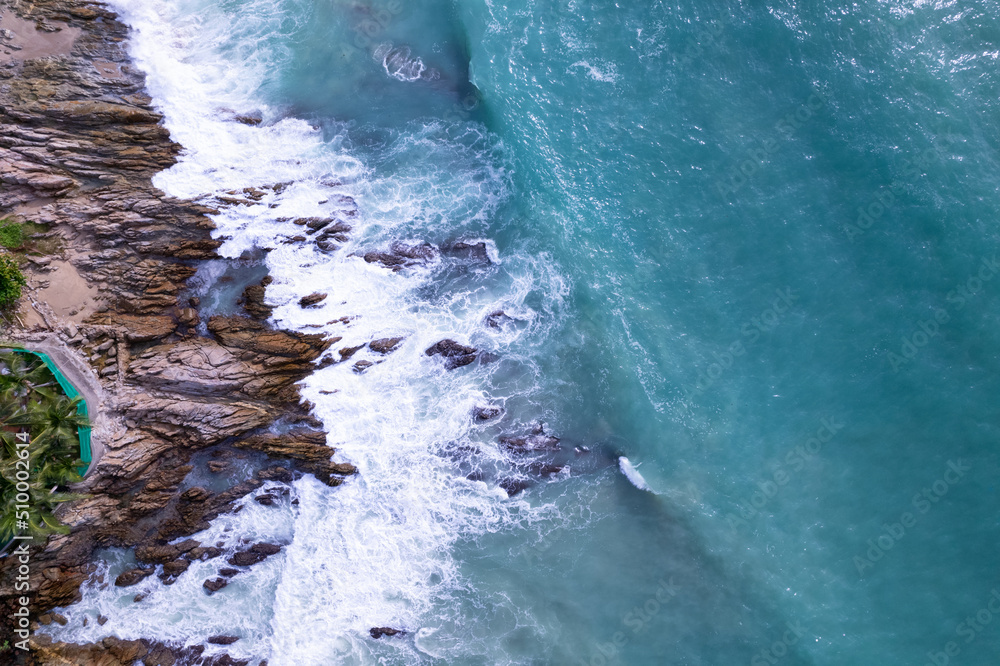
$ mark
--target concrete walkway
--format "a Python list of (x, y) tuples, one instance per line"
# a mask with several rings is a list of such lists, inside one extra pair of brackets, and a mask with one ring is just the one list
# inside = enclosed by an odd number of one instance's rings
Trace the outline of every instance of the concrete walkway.
[(91, 461), (87, 471), (87, 475), (94, 469), (105, 452), (104, 437), (107, 430), (107, 419), (104, 408), (104, 392), (94, 370), (77, 354), (70, 348), (58, 341), (19, 341), (15, 344), (31, 351), (47, 354), (86, 401), (88, 416), (92, 427), (91, 438)]

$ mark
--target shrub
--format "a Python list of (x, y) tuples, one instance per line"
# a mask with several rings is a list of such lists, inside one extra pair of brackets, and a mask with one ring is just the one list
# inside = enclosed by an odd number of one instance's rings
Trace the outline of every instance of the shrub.
[(28, 283), (20, 270), (17, 263), (10, 256), (0, 255), (0, 309), (5, 309), (17, 302), (21, 295), (21, 288)]
[(5, 219), (0, 221), (0, 245), (9, 249), (18, 249), (24, 244), (24, 230), (21, 224)]

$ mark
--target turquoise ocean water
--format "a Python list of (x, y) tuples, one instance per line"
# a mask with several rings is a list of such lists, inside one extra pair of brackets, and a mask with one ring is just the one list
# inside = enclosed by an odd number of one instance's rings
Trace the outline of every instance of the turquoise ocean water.
[[(267, 246), (276, 322), (365, 339), (402, 333), (405, 345), (361, 376), (339, 365), (317, 372), (303, 390), (360, 476), (338, 490), (296, 481), (299, 508), (253, 507), (217, 530), (283, 540), (285, 551), (223, 594), (205, 598), (195, 571), (192, 594), (158, 588), (144, 607), (120, 591), (94, 584), (59, 634), (82, 641), (113, 633), (198, 643), (221, 627), (244, 637), (229, 652), (278, 664), (996, 664), (1000, 658), (1000, 544), (997, 441), (1000, 436), (1000, 159), (1000, 6), (995, 2), (730, 3), (495, 0), (172, 0), (156, 3), (116, 2), (134, 31), (133, 52), (184, 156), (157, 184), (180, 197), (283, 181), (295, 184), (258, 205), (223, 211), (217, 219), (228, 256)], [(277, 242), (294, 231), (281, 217), (321, 214), (333, 195), (352, 196), (359, 206), (350, 242), (332, 255)], [(468, 261), (448, 255), (395, 274), (354, 256), (398, 240), (446, 246), (456, 240), (486, 241), (491, 261)], [(499, 435), (526, 433), (540, 420), (563, 448), (538, 460), (569, 467), (547, 478), (497, 445)], [(498, 358), (447, 373), (422, 350), (443, 336), (474, 344)], [(298, 309), (297, 299), (316, 289), (332, 293), (325, 315)], [(503, 404), (500, 422), (472, 422), (472, 406)], [(510, 499), (498, 484), (510, 474), (533, 484)], [(404, 638), (371, 640), (367, 627), (404, 627)], [(347, 333), (325, 322), (335, 315), (362, 315)], [(230, 112), (262, 114), (258, 128), (230, 121)], [(494, 330), (483, 319), (500, 308), (513, 319)], [(100, 611), (112, 619), (105, 627), (79, 621)]]

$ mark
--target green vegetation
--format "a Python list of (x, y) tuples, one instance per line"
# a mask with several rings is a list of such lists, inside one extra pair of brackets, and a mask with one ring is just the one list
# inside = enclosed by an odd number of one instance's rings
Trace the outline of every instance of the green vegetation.
[(21, 224), (11, 221), (9, 217), (0, 221), (0, 245), (9, 249), (20, 249), (24, 242), (24, 229)]
[(57, 235), (48, 233), (49, 226), (30, 221), (20, 222), (11, 217), (0, 219), (0, 246), (14, 252), (25, 254), (42, 255), (54, 254), (61, 250), (61, 241)]
[(20, 297), (22, 287), (26, 285), (26, 279), (20, 270), (17, 262), (9, 256), (0, 254), (0, 310), (6, 309), (16, 303)]
[[(41, 537), (53, 532), (68, 533), (69, 529), (54, 517), (53, 512), (59, 503), (80, 497), (63, 491), (68, 484), (81, 480), (78, 429), (88, 425), (85, 418), (78, 414), (79, 397), (71, 400), (61, 392), (56, 379), (40, 359), (30, 355), (4, 351), (0, 356), (0, 499), (4, 512), (0, 519), (0, 543), (4, 543), (16, 534), (25, 532)], [(22, 520), (28, 526), (18, 525)]]

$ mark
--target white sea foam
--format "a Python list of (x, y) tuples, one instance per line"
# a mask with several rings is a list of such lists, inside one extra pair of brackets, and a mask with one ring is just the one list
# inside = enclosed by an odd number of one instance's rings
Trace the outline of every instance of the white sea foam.
[(636, 488), (656, 494), (648, 484), (645, 479), (627, 457), (621, 456), (619, 459), (619, 466), (621, 471)]
[[(272, 37), (304, 17), (269, 2), (245, 3), (238, 16), (187, 1), (117, 0), (116, 4), (135, 31), (131, 48), (173, 138), (185, 147), (179, 163), (156, 177), (156, 184), (173, 196), (204, 197), (229, 190), (293, 182), (250, 204), (224, 207), (215, 218), (218, 236), (228, 238), (219, 253), (234, 258), (253, 248), (269, 248), (266, 263), (274, 280), (267, 293), (278, 325), (342, 338), (335, 348), (359, 345), (381, 337), (404, 337), (401, 347), (384, 357), (365, 348), (349, 361), (321, 369), (303, 383), (302, 394), (313, 403), (339, 459), (355, 463), (360, 473), (335, 490), (307, 476), (293, 483), (298, 506), (263, 507), (249, 500), (241, 513), (220, 518), (196, 538), (204, 542), (279, 541), (284, 550), (209, 598), (200, 585), (217, 570), (217, 562), (197, 563), (172, 586), (163, 588), (153, 577), (126, 591), (95, 580), (86, 586), (83, 602), (69, 609), (70, 625), (49, 630), (67, 640), (93, 640), (108, 634), (197, 643), (216, 632), (243, 637), (225, 650), (235, 657), (267, 658), (274, 666), (417, 660), (416, 648), (445, 657), (456, 642), (430, 640), (436, 629), (429, 617), (463, 583), (451, 551), (457, 540), (537, 519), (552, 507), (531, 507), (522, 499), (510, 500), (495, 483), (468, 480), (456, 470), (447, 448), (475, 437), (470, 411), (487, 399), (499, 401), (533, 389), (538, 371), (526, 361), (503, 395), (485, 396), (484, 387), (502, 364), (476, 365), (449, 373), (423, 350), (446, 337), (499, 353), (529, 336), (544, 337), (568, 289), (545, 257), (501, 257), (492, 241), (486, 245), (491, 262), (469, 288), (448, 290), (434, 283), (433, 266), (394, 273), (354, 254), (396, 240), (463, 236), (474, 240), (505, 195), (506, 173), (485, 130), (472, 124), (429, 124), (400, 135), (390, 149), (400, 166), (388, 174), (375, 173), (315, 127), (262, 102), (257, 88), (286, 55)], [(350, 240), (334, 254), (324, 254), (313, 244), (280, 242), (302, 231), (290, 219), (331, 214), (346, 195), (358, 201)], [(409, 629), (418, 641), (372, 641), (366, 634), (374, 625)], [(486, 315), (501, 308), (525, 324), (492, 332), (482, 324)], [(266, 120), (258, 127), (231, 122), (232, 111), (260, 110)], [(316, 290), (330, 294), (321, 308), (302, 309), (297, 300)], [(362, 375), (351, 364), (362, 359), (375, 363)], [(99, 612), (111, 619), (103, 628), (92, 621)], [(140, 589), (150, 595), (138, 605), (130, 600)], [(487, 447), (480, 454), (485, 460), (501, 455)]]
[(613, 83), (617, 81), (618, 76), (616, 66), (612, 63), (600, 63), (596, 65), (590, 63), (584, 60), (573, 63), (569, 69), (576, 68), (581, 68), (585, 70), (591, 78), (597, 81), (607, 83)]

